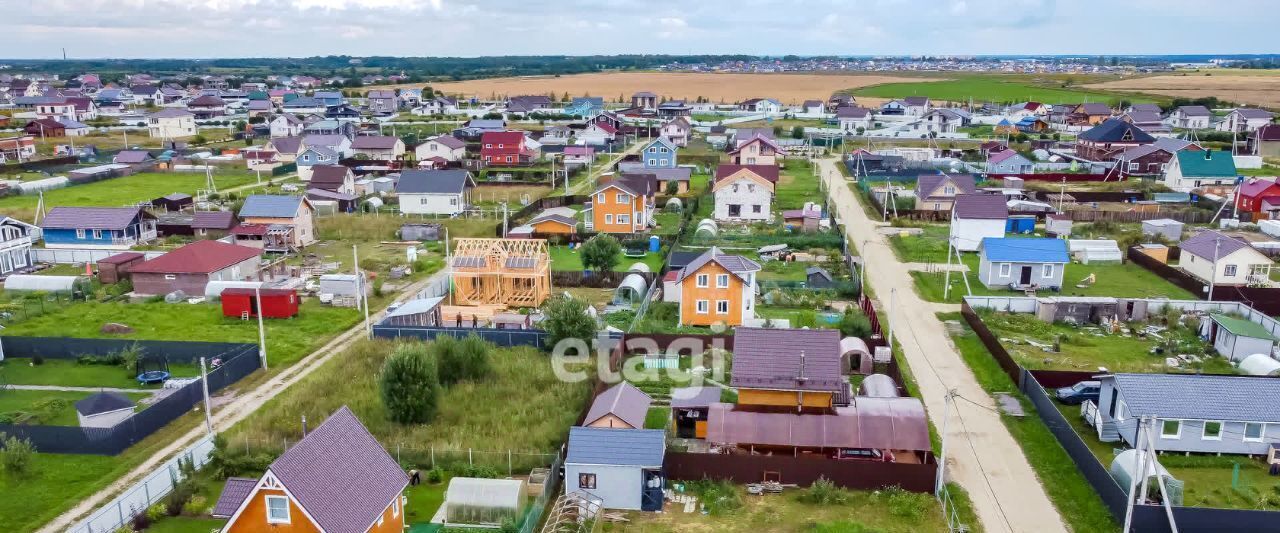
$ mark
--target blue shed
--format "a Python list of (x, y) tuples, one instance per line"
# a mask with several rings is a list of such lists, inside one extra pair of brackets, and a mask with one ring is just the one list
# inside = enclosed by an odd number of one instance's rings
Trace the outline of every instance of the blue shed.
[(1034, 215), (1013, 215), (1008, 218), (1006, 224), (1006, 233), (1011, 234), (1028, 234), (1033, 233), (1035, 229), (1036, 219)]

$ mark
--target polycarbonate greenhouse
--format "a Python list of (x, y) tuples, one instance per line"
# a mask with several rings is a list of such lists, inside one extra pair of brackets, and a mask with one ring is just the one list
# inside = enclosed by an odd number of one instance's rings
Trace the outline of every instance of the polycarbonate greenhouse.
[(505, 522), (517, 520), (526, 503), (527, 498), (524, 481), (520, 480), (455, 477), (451, 479), (446, 490), (444, 507), (445, 513), (444, 524), (475, 525), (500, 525)]

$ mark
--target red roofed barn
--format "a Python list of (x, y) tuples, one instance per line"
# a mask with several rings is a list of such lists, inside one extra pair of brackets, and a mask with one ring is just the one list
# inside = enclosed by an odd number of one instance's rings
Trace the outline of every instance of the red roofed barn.
[(154, 259), (132, 266), (129, 270), (135, 293), (145, 295), (163, 295), (179, 290), (189, 295), (204, 296), (206, 285), (211, 281), (243, 281), (258, 280), (261, 250), (212, 240), (201, 240), (181, 247)]

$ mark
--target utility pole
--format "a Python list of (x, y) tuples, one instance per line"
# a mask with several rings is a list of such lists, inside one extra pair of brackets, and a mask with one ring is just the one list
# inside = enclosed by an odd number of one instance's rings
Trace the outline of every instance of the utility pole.
[(208, 379), (206, 368), (205, 357), (199, 357), (201, 375), (201, 379), (204, 407), (204, 411), (207, 433), (212, 434), (213, 430), (211, 419), (211, 404), (209, 396)]
[(888, 316), (888, 334), (887, 341), (892, 353), (893, 347), (893, 327), (894, 321), (893, 314), (895, 310), (896, 296), (896, 287), (891, 288), (887, 318)]
[(1213, 264), (1211, 264), (1211, 274), (1209, 282), (1208, 296), (1207, 300), (1212, 303), (1213, 297), (1218, 267), (1217, 262), (1219, 257), (1221, 237), (1215, 237), (1215, 244)]
[(945, 485), (946, 446), (948, 438), (948, 430), (949, 414), (956, 395), (956, 389), (953, 388), (947, 391), (944, 401), (944, 414), (942, 430), (939, 436), (941, 441), (938, 459), (938, 468), (936, 476), (935, 497), (940, 499), (942, 490)]
[[(946, 265), (944, 276), (944, 301), (949, 300), (949, 291), (950, 287), (949, 283), (951, 268), (951, 259), (955, 241), (954, 230), (951, 230), (948, 239)], [(954, 215), (951, 227), (954, 228)]]
[(259, 336), (260, 342), (259, 349), (262, 367), (265, 371), (268, 367), (267, 354), (267, 349), (265, 341), (265, 329), (263, 319), (261, 304), (260, 285), (255, 288), (255, 296), (256, 310), (258, 321)]
[(371, 338), (371, 326), (369, 322), (369, 310), (365, 285), (365, 279), (359, 267), (358, 258), (358, 246), (353, 244), (353, 261), (357, 284), (357, 302), (363, 307), (365, 327), (367, 336)]
[(1126, 511), (1124, 525), (1122, 532), (1127, 533), (1131, 531), (1133, 509), (1135, 504), (1136, 491), (1138, 488), (1138, 476), (1145, 476), (1145, 471), (1142, 455), (1144, 420), (1140, 418), (1137, 422), (1135, 445), (1134, 463), (1130, 481), (1126, 504)]

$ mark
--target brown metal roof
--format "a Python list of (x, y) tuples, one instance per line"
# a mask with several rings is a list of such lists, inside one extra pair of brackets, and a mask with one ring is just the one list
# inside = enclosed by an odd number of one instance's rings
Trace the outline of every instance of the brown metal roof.
[(717, 403), (710, 406), (707, 429), (707, 441), (712, 444), (729, 445), (764, 445), (818, 448), (848, 448), (894, 450), (928, 451), (932, 450), (923, 404), (916, 398), (881, 398), (857, 397), (851, 407), (838, 407), (835, 414), (770, 413), (734, 410), (731, 404)]
[(840, 331), (831, 329), (775, 329), (739, 327), (735, 330), (733, 368), (731, 385), (735, 387), (758, 389), (838, 392), (848, 384), (841, 377)]

